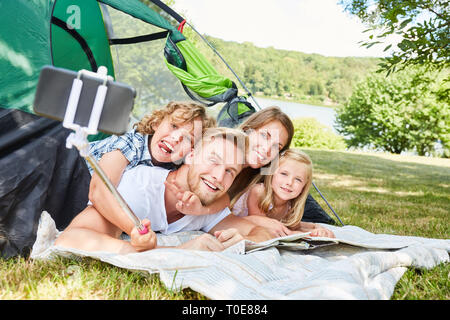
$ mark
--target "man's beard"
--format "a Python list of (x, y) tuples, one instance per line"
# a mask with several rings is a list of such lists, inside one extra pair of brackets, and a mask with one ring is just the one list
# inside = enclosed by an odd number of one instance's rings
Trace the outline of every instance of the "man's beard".
[(220, 190), (213, 194), (208, 192), (201, 189), (201, 185), (203, 182), (200, 176), (201, 175), (196, 174), (194, 169), (193, 171), (193, 166), (189, 166), (188, 177), (188, 184), (190, 191), (197, 195), (201, 202), (203, 206), (207, 206), (214, 202), (217, 198), (223, 194), (223, 191), (220, 191)]

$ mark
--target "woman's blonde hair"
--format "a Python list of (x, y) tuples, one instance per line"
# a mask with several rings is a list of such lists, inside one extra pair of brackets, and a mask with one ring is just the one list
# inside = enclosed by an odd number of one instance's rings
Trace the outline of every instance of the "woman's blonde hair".
[(172, 101), (163, 108), (154, 110), (148, 115), (144, 116), (140, 122), (136, 123), (133, 127), (136, 128), (136, 131), (144, 135), (152, 135), (155, 131), (154, 127), (160, 124), (166, 116), (171, 116), (174, 122), (181, 123), (192, 121), (199, 116), (202, 121), (202, 134), (209, 128), (215, 127), (216, 123), (215, 119), (207, 115), (205, 107), (191, 102), (182, 102)]
[[(278, 166), (285, 162), (287, 160), (293, 160), (305, 165), (306, 171), (306, 182), (300, 194), (297, 198), (291, 200), (291, 205), (287, 213), (281, 221), (286, 227), (295, 229), (299, 224), (303, 216), (306, 201), (312, 182), (313, 166), (310, 157), (305, 153), (297, 149), (288, 149), (281, 153), (278, 162)], [(272, 186), (273, 175), (263, 175), (259, 174), (254, 177), (249, 185), (245, 189), (232, 199), (230, 207), (233, 207), (237, 200), (255, 184), (262, 182), (264, 187), (264, 194), (261, 199), (258, 199), (258, 205), (259, 209), (266, 213), (267, 217), (271, 217), (271, 207), (274, 203), (274, 194)]]

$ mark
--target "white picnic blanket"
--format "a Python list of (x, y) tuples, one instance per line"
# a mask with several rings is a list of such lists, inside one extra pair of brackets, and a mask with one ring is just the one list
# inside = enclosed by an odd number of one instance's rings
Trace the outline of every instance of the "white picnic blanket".
[[(337, 239), (344, 243), (309, 250), (289, 251), (272, 247), (246, 254), (238, 253), (242, 245), (223, 252), (209, 252), (168, 248), (151, 250), (145, 252), (122, 255), (103, 252), (88, 252), (60, 247), (53, 244), (59, 232), (49, 214), (44, 211), (41, 217), (36, 240), (31, 255), (35, 259), (49, 259), (58, 255), (91, 257), (122, 268), (160, 274), (161, 281), (169, 288), (185, 288), (189, 287), (211, 299), (379, 299), (390, 299), (396, 284), (408, 267), (423, 268), (431, 268), (443, 262), (449, 262), (450, 240), (445, 240), (371, 233), (355, 226), (340, 227), (327, 225), (335, 234)], [(158, 240), (161, 245), (176, 245), (198, 236), (202, 232), (183, 232), (167, 236), (158, 236)]]

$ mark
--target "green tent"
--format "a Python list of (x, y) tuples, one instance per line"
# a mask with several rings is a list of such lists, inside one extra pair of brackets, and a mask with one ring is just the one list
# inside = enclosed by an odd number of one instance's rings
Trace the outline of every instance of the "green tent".
[[(10, 108), (32, 113), (32, 102), (41, 67), (45, 65), (52, 65), (73, 70), (86, 69), (96, 71), (99, 65), (106, 66), (110, 75), (116, 78), (115, 65), (111, 48), (115, 46), (137, 44), (165, 38), (164, 60), (168, 68), (181, 82), (183, 87), (192, 99), (200, 98), (205, 103), (229, 102), (237, 97), (237, 86), (229, 79), (219, 74), (183, 34), (165, 18), (145, 4), (137, 0), (86, 0), (75, 2), (68, 0), (19, 0), (15, 1), (1, 1), (0, 11), (8, 14), (2, 14), (0, 46), (0, 68), (2, 75), (0, 82), (0, 107)], [(139, 21), (154, 26), (157, 31), (152, 34), (136, 35), (124, 38), (113, 38), (116, 23), (120, 21), (120, 17), (114, 18), (110, 11), (123, 13), (134, 18), (135, 22)], [(255, 110), (250, 104), (240, 103), (245, 99), (241, 97), (238, 102), (241, 113)], [(131, 72), (140, 72), (139, 68)], [(227, 106), (227, 110), (234, 109)], [(162, 4), (159, 0), (154, 2)]]
[[(217, 117), (219, 125), (233, 127), (241, 122), (255, 110), (245, 97), (239, 96), (235, 83), (217, 72), (211, 64), (180, 31), (185, 20), (159, 0), (8, 0), (0, 2), (0, 238), (0, 256), (26, 255), (34, 243), (39, 217), (44, 210), (50, 213), (58, 229), (64, 229), (77, 213), (85, 208), (91, 178), (83, 159), (75, 149), (67, 149), (64, 144), (69, 131), (62, 127), (61, 123), (34, 115), (32, 106), (41, 68), (47, 64), (76, 71), (83, 69), (94, 71), (100, 66), (106, 66), (110, 75), (119, 81), (133, 86), (137, 93), (133, 112), (138, 118), (148, 111), (148, 105), (161, 106), (172, 100), (185, 100), (189, 98), (200, 101), (209, 106), (218, 103), (224, 103)], [(102, 138), (100, 134), (89, 139)]]
[[(9, 0), (0, 2), (0, 247), (0, 256), (26, 255), (34, 242), (38, 220), (42, 211), (47, 210), (52, 216), (58, 229), (64, 229), (75, 215), (83, 209), (87, 202), (90, 175), (83, 160), (75, 149), (67, 149), (64, 142), (70, 131), (62, 127), (61, 123), (34, 115), (32, 106), (41, 68), (47, 64), (76, 71), (83, 69), (97, 71), (98, 66), (106, 66), (109, 74), (119, 81), (133, 86), (137, 93), (133, 112), (137, 118), (148, 112), (148, 105), (161, 106), (172, 100), (187, 100), (191, 97), (209, 104), (222, 102), (226, 104), (237, 97), (237, 89), (233, 82), (217, 73), (213, 67), (196, 49), (177, 28), (179, 23), (161, 9), (148, 1), (128, 0)], [(101, 134), (89, 139), (101, 139)]]

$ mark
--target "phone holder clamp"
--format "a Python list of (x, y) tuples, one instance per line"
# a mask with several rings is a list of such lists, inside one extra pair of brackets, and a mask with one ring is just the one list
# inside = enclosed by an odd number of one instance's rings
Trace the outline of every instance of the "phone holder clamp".
[[(76, 131), (69, 135), (66, 141), (66, 147), (71, 149), (74, 145), (80, 150), (80, 154), (85, 158), (88, 154), (89, 146), (87, 138), (88, 135), (98, 134), (97, 128), (100, 120), (107, 91), (107, 81), (109, 80), (113, 81), (112, 77), (107, 75), (107, 68), (101, 65), (96, 73), (86, 70), (79, 70), (77, 77), (73, 82), (63, 122), (64, 127)], [(103, 84), (98, 87), (88, 125), (88, 127), (82, 127), (74, 122), (76, 112), (83, 85), (81, 78), (84, 74), (98, 79), (103, 80)]]

